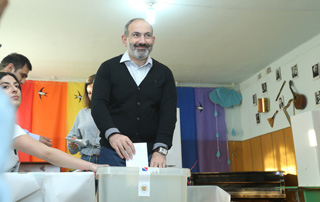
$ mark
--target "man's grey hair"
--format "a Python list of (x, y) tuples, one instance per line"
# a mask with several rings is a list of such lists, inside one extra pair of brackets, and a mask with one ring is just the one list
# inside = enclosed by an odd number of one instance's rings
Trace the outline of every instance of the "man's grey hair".
[(129, 32), (128, 27), (129, 29), (130, 24), (137, 20), (141, 20), (146, 22), (151, 28), (152, 30), (152, 35), (153, 33), (153, 28), (151, 24), (149, 22), (142, 18), (133, 18), (135, 19), (131, 19), (130, 22), (129, 20), (125, 26), (124, 31), (124, 35), (127, 37), (129, 37)]

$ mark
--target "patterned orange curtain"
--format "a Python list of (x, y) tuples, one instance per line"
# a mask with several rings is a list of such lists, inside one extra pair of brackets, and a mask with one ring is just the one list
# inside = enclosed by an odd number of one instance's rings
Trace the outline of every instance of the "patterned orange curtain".
[[(67, 89), (67, 83), (65, 82), (34, 81), (33, 107), (32, 110), (32, 132), (36, 134), (42, 135), (48, 137), (52, 140), (53, 147), (61, 150), (65, 151), (66, 146), (66, 142), (64, 138), (66, 133), (66, 111)], [(35, 157), (32, 157), (32, 161), (36, 161), (39, 162), (44, 160), (39, 159)]]
[[(84, 92), (84, 83), (72, 82), (69, 83), (63, 82), (35, 81), (29, 80), (22, 86), (22, 102), (17, 112), (17, 122), (22, 128), (39, 135), (49, 137), (52, 141), (53, 147), (61, 150), (67, 152), (66, 142), (65, 138), (71, 129), (78, 113), (84, 106), (82, 97)], [(43, 160), (37, 158), (21, 152), (19, 152), (19, 158), (21, 162), (43, 162)], [(78, 153), (76, 156), (81, 157)]]
[[(33, 81), (26, 81), (24, 85), (21, 85), (22, 93), (22, 102), (20, 106), (17, 111), (17, 124), (21, 126), (22, 128), (27, 130), (31, 132), (32, 130), (32, 116), (33, 100), (34, 88)], [(31, 161), (31, 156), (22, 152), (19, 152), (19, 160), (22, 162), (27, 162)]]

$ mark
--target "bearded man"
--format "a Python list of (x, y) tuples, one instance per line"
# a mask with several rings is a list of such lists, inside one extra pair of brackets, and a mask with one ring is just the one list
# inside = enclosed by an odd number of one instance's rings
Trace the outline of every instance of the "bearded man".
[(111, 166), (126, 166), (126, 160), (132, 159), (135, 153), (135, 149), (133, 143), (138, 143), (143, 142), (147, 143), (149, 162), (149, 167), (160, 167), (162, 168), (166, 166), (166, 155), (172, 144), (173, 133), (175, 128), (176, 118), (177, 95), (174, 78), (171, 69), (150, 57), (155, 40), (152, 27), (148, 22), (141, 18), (136, 18), (131, 20), (125, 25), (124, 34), (122, 37), (122, 41), (127, 50), (124, 54), (113, 58), (102, 63), (96, 75), (93, 89), (92, 102), (92, 116), (100, 132), (101, 139), (100, 142), (101, 148), (99, 162), (101, 164), (108, 164)]

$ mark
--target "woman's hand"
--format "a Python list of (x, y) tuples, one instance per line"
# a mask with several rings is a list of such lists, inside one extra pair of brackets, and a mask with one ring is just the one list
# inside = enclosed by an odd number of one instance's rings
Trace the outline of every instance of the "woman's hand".
[[(71, 149), (77, 149), (78, 148), (78, 144), (73, 142), (70, 142), (68, 143)], [(73, 137), (70, 139), (77, 139), (77, 137)]]
[(98, 167), (109, 167), (109, 165), (107, 164), (92, 164), (92, 168), (89, 170), (91, 170), (96, 173), (98, 169)]

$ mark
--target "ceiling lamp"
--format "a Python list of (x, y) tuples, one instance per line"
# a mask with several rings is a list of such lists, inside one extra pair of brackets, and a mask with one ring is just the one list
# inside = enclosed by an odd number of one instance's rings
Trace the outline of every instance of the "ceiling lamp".
[(155, 1), (151, 0), (150, 1), (146, 1), (146, 3), (148, 7), (146, 11), (146, 20), (152, 25), (155, 21), (155, 11), (154, 7)]

